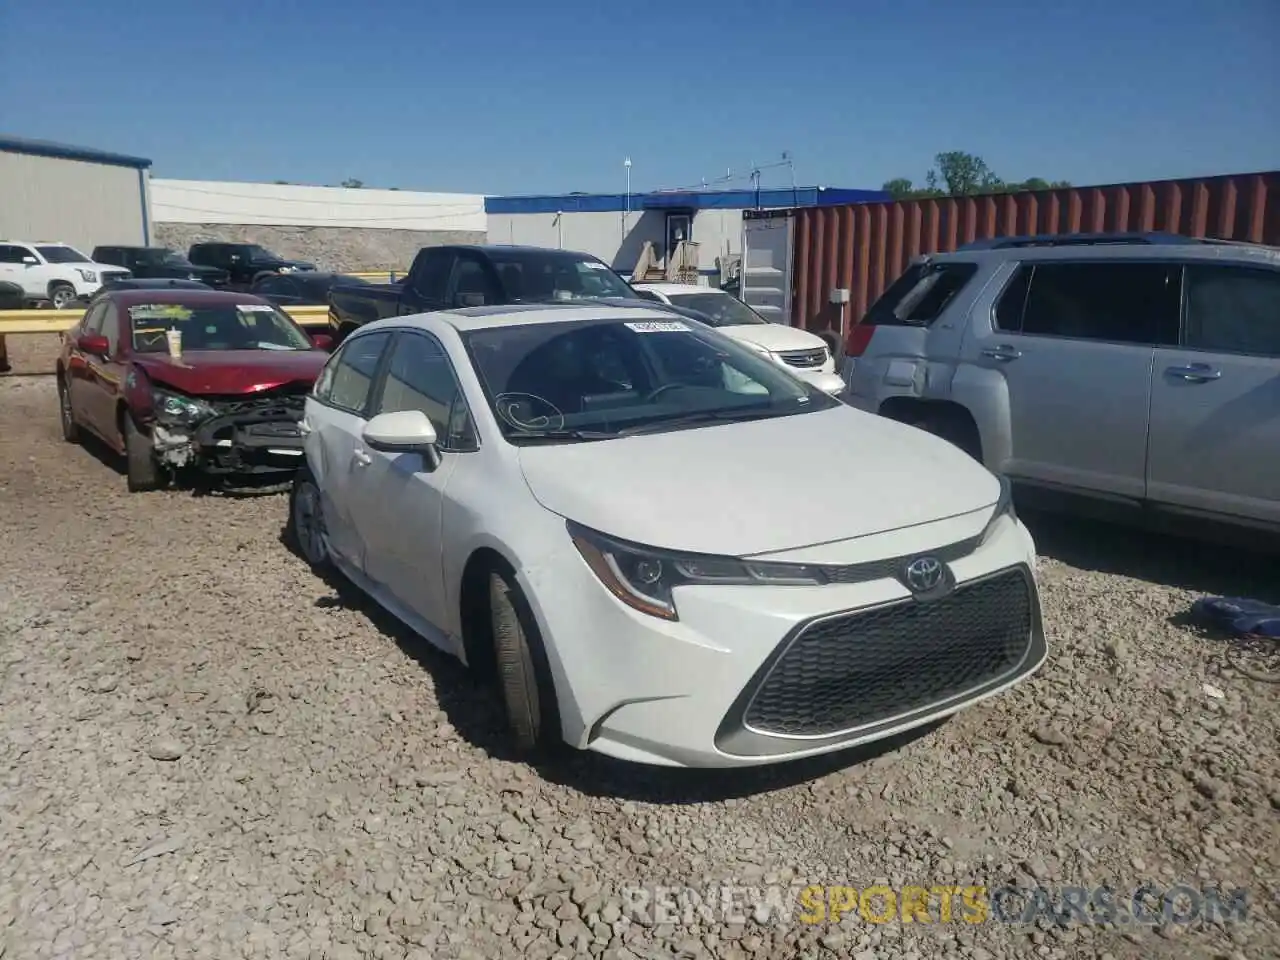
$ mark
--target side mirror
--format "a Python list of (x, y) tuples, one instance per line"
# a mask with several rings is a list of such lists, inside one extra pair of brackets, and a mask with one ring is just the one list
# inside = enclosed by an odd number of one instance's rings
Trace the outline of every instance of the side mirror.
[(371, 449), (389, 453), (421, 453), (431, 470), (439, 464), (439, 453), (436, 448), (437, 436), (430, 419), (422, 411), (410, 410), (377, 415), (366, 424), (361, 436)]
[(459, 293), (455, 295), (455, 305), (460, 308), (485, 306), (486, 301), (484, 294), (480, 293)]
[(332, 336), (326, 333), (315, 333), (310, 335), (311, 341), (316, 348), (321, 350), (332, 351), (334, 345), (334, 341)]
[(85, 353), (97, 356), (106, 356), (109, 352), (110, 346), (107, 338), (99, 334), (82, 334), (76, 341), (77, 347)]

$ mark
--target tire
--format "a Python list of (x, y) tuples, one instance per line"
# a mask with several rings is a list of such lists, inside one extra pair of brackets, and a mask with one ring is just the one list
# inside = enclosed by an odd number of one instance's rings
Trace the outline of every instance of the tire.
[(62, 434), (64, 440), (69, 443), (78, 443), (81, 435), (72, 410), (69, 392), (64, 376), (59, 375), (57, 379), (57, 386)]
[(130, 492), (140, 492), (153, 490), (161, 487), (160, 469), (154, 458), (152, 441), (139, 428), (130, 414), (126, 411), (123, 415), (123, 431), (125, 440), (127, 487)]
[(77, 297), (75, 289), (72, 285), (62, 282), (54, 282), (48, 287), (49, 299), (53, 308), (59, 310), (70, 309)]
[(304, 466), (295, 478), (290, 489), (287, 535), (297, 551), (315, 572), (327, 571), (331, 566), (327, 545), (324, 541), (324, 521), (321, 506), (322, 502), (317, 484), (310, 470)]
[(979, 462), (983, 461), (980, 438), (973, 424), (962, 416), (939, 412), (935, 412), (909, 419), (909, 423), (946, 441), (957, 447)]
[(489, 579), (489, 605), (498, 678), (511, 736), (518, 751), (525, 756), (547, 752), (561, 742), (558, 712), (541, 639), (520, 590), (505, 573), (493, 571)]

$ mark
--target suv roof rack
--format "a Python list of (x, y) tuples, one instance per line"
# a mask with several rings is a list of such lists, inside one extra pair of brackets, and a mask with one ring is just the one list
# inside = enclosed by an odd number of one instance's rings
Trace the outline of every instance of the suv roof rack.
[(1040, 246), (1047, 247), (1086, 245), (1182, 245), (1213, 244), (1223, 242), (1208, 238), (1198, 238), (1159, 232), (1141, 233), (1094, 233), (1054, 234), (999, 237), (977, 240), (959, 247), (959, 251), (1003, 249)]

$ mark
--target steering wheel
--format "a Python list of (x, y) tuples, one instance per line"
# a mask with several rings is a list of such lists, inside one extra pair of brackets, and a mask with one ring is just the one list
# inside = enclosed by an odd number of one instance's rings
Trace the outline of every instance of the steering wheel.
[(689, 389), (690, 385), (682, 383), (670, 383), (659, 386), (649, 393), (645, 398), (645, 402), (652, 402), (670, 390), (679, 389)]

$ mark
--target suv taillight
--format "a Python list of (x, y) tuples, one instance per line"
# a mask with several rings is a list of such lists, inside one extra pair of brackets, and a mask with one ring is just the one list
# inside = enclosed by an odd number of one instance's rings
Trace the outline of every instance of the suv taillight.
[(844, 353), (846, 357), (861, 357), (869, 345), (875, 331), (875, 325), (864, 321), (853, 328), (847, 335)]

